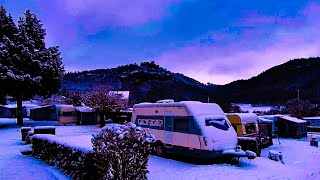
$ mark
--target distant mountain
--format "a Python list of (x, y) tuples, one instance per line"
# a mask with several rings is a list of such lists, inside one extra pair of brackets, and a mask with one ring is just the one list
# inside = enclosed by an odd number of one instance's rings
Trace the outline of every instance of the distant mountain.
[(283, 64), (274, 67), (264, 72), (259, 75), (248, 80), (239, 80), (223, 86), (224, 92), (226, 96), (230, 99), (235, 102), (264, 103), (282, 103), (290, 99), (298, 97), (298, 88), (299, 92), (300, 98), (304, 99), (308, 99), (314, 102), (320, 103), (320, 59), (318, 56), (317, 58), (299, 59), (291, 60)]
[(62, 87), (62, 89), (67, 90), (85, 91), (91, 88), (97, 84), (105, 84), (110, 85), (111, 88), (118, 90), (130, 90), (130, 100), (132, 104), (139, 102), (155, 102), (156, 100), (170, 98), (178, 101), (183, 100), (193, 100), (206, 101), (211, 92), (211, 88), (193, 79), (178, 73), (173, 73), (157, 65), (153, 62), (144, 62), (139, 65), (137, 64), (132, 64), (109, 69), (99, 69), (90, 71), (86, 71), (74, 73), (67, 73), (64, 77)]
[(206, 85), (199, 82), (182, 74), (171, 72), (161, 67), (153, 62), (144, 62), (140, 64), (132, 64), (109, 69), (101, 69), (72, 73), (67, 73), (64, 77), (62, 87), (63, 90), (68, 90), (85, 91), (91, 88), (97, 84), (108, 84), (112, 88), (118, 90), (130, 90), (130, 100), (131, 104), (142, 102), (155, 102), (156, 100), (169, 98), (177, 101), (184, 100), (198, 100), (204, 102), (208, 102), (208, 96), (211, 102), (221, 102), (218, 104), (233, 102), (256, 103), (256, 104), (263, 103), (272, 104), (283, 103), (290, 99), (297, 97), (297, 90), (299, 89), (301, 98), (310, 100), (319, 103), (320, 101), (320, 58), (310, 58), (308, 59), (299, 59), (291, 60), (281, 65), (273, 67), (257, 76), (247, 80), (238, 80), (226, 85), (221, 86), (212, 84)]

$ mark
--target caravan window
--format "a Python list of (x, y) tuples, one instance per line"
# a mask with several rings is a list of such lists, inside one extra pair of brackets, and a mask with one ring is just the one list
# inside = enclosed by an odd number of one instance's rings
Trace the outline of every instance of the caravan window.
[(256, 131), (256, 124), (254, 123), (248, 123), (250, 124), (246, 124), (245, 127), (245, 133), (248, 134), (255, 133)]
[(62, 112), (63, 116), (72, 116), (74, 114), (71, 112), (63, 112), (63, 114)]
[(206, 118), (205, 121), (205, 125), (208, 126), (212, 126), (219, 129), (227, 131), (229, 128), (230, 127), (227, 121), (225, 120), (227, 119), (221, 118)]
[(183, 131), (188, 132), (189, 130), (189, 119), (176, 119), (175, 117), (174, 122), (174, 130), (181, 131)]

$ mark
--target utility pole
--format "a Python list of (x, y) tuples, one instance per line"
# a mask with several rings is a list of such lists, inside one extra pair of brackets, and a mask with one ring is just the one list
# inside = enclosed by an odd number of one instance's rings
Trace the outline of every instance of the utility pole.
[(300, 110), (301, 106), (300, 101), (300, 90), (298, 88), (298, 108), (299, 112), (298, 110), (299, 116), (300, 119)]

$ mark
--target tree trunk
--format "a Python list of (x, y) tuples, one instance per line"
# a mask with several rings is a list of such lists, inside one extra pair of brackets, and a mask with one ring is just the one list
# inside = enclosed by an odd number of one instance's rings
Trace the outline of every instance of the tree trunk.
[(22, 106), (22, 99), (23, 98), (19, 97), (17, 99), (17, 125), (23, 125), (23, 121)]
[(100, 118), (99, 121), (100, 127), (104, 127), (106, 123), (105, 121), (105, 117), (103, 112), (100, 112), (99, 114)]

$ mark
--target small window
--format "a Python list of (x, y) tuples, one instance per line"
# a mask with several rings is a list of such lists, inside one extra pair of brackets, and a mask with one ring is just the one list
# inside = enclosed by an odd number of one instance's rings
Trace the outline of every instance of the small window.
[(246, 134), (256, 133), (256, 124), (254, 123), (249, 123), (251, 124), (246, 124), (245, 127)]
[(72, 116), (74, 114), (71, 112), (63, 112), (63, 114), (62, 112), (63, 116)]
[(184, 131), (188, 132), (189, 130), (189, 119), (174, 119), (174, 130), (180, 131)]

